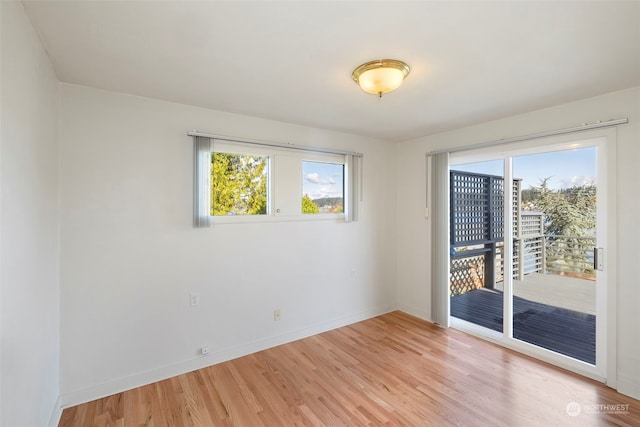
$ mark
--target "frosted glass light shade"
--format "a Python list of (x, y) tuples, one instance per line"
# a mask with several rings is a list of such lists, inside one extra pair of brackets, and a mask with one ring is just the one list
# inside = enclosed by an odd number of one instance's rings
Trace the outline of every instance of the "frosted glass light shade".
[(352, 74), (353, 79), (361, 88), (365, 92), (382, 96), (382, 94), (390, 92), (398, 88), (408, 74), (410, 69), (406, 63), (396, 60), (384, 59), (369, 62), (361, 65), (354, 70)]

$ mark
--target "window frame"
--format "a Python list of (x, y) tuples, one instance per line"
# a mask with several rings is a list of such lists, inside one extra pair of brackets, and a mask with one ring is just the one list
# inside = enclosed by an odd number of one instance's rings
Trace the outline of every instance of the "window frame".
[(304, 216), (319, 217), (327, 219), (344, 217), (346, 214), (347, 194), (346, 187), (348, 182), (347, 179), (347, 162), (345, 156), (330, 154), (308, 153), (304, 153), (300, 161), (300, 181), (301, 185), (300, 200), (304, 195), (304, 183), (303, 164), (304, 162), (329, 164), (342, 166), (342, 192), (343, 212), (339, 213), (328, 213), (308, 214), (302, 213), (302, 206), (300, 206), (300, 214)]
[[(211, 159), (216, 152), (223, 153), (267, 157), (267, 214), (239, 215), (209, 215), (210, 225), (297, 221), (324, 221), (347, 222), (346, 211), (348, 193), (347, 188), (347, 160), (345, 155), (314, 152), (301, 150), (297, 151), (284, 148), (250, 145), (241, 142), (229, 141), (211, 140)], [(302, 214), (303, 181), (302, 166), (304, 161), (323, 163), (338, 164), (343, 166), (343, 213), (336, 213)], [(278, 204), (286, 202), (287, 198), (297, 201), (297, 211), (282, 212)], [(294, 194), (292, 188), (295, 187), (291, 181), (295, 177), (299, 191)], [(284, 185), (278, 185), (279, 180), (283, 180), (288, 183), (286, 190)], [(208, 174), (211, 174), (212, 162), (208, 162)], [(297, 166), (293, 171), (292, 164), (294, 159)], [(288, 205), (290, 210), (295, 204), (291, 201)], [(285, 164), (289, 163), (288, 169)]]
[[(223, 218), (264, 218), (271, 215), (271, 203), (273, 191), (272, 169), (273, 153), (269, 150), (263, 150), (261, 147), (249, 146), (237, 143), (212, 141), (211, 148), (211, 162), (208, 163), (209, 167), (208, 175), (211, 175), (211, 170), (214, 153), (234, 154), (246, 156), (267, 157), (266, 173), (267, 181), (267, 201), (266, 214), (229, 215), (210, 215), (210, 222), (226, 222), (224, 221), (218, 221)], [(210, 204), (213, 205), (213, 200), (210, 200)], [(210, 206), (210, 211), (213, 206)]]

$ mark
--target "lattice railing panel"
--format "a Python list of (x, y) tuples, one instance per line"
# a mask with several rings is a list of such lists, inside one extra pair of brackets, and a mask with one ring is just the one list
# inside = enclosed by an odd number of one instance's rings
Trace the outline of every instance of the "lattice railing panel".
[(521, 218), (521, 237), (530, 236), (534, 236), (543, 235), (544, 231), (543, 214), (541, 213), (522, 213)]
[(516, 237), (520, 236), (521, 226), (521, 197), (520, 193), (521, 189), (521, 179), (514, 179), (512, 184), (512, 191), (511, 195), (512, 201), (513, 227), (513, 235)]
[(490, 192), (491, 202), (490, 220), (491, 226), (489, 239), (492, 241), (496, 241), (503, 238), (504, 230), (504, 212), (503, 208), (504, 204), (504, 180), (501, 178), (496, 178), (490, 177), (491, 193)]
[(453, 296), (462, 294), (472, 290), (482, 288), (484, 285), (485, 270), (484, 255), (479, 255), (463, 258), (454, 258), (451, 260), (450, 275), (450, 295)]
[[(525, 275), (536, 272), (544, 272), (544, 262), (545, 250), (543, 232), (543, 214), (536, 212), (525, 212), (521, 210), (521, 192), (522, 180), (514, 179), (506, 189), (503, 177), (458, 171), (453, 170), (450, 174), (451, 192), (450, 197), (451, 205), (450, 240), (451, 248), (456, 250), (481, 245), (487, 248), (495, 248), (495, 259), (487, 258), (483, 255), (475, 258), (480, 262), (469, 264), (465, 258), (452, 260), (451, 285), (451, 294), (456, 295), (482, 286), (491, 287), (495, 284), (503, 281), (505, 269), (504, 260), (505, 253), (503, 244), (505, 221), (504, 211), (505, 191), (510, 192), (506, 195), (513, 218), (513, 235), (514, 239), (512, 265), (514, 279), (523, 279)], [(488, 265), (493, 265), (493, 271), (485, 271)], [(492, 256), (490, 250), (485, 256)], [(486, 279), (492, 283), (484, 283)], [(481, 269), (482, 275), (477, 274)], [(478, 278), (482, 278), (480, 285)]]
[(504, 180), (500, 177), (457, 171), (450, 171), (450, 201), (451, 205), (450, 216), (450, 242), (452, 246), (456, 246), (497, 241), (503, 238), (504, 216), (503, 210), (504, 202)]
[(451, 181), (452, 190), (451, 198), (451, 202), (454, 209), (451, 210), (452, 231), (452, 243), (463, 243), (481, 241), (487, 238), (488, 232), (488, 215), (489, 201), (487, 196), (488, 192), (488, 181), (486, 177), (468, 174), (456, 173), (452, 170)]

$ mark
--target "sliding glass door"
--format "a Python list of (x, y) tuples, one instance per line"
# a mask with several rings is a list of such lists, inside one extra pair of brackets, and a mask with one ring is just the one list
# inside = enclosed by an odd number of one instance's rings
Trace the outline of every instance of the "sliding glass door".
[(516, 349), (598, 377), (605, 377), (606, 339), (606, 277), (603, 271), (605, 259), (603, 226), (606, 222), (606, 176), (602, 157), (604, 139), (594, 139), (553, 144), (522, 146), (494, 153), (468, 153), (452, 155), (450, 161), (450, 264), (449, 301), (452, 326), (492, 338)]
[(513, 338), (595, 365), (596, 361), (596, 273), (597, 219), (598, 181), (596, 164), (597, 147), (586, 147), (569, 150), (549, 151), (512, 157), (513, 175), (518, 188), (513, 197), (518, 209), (514, 209), (513, 228), (513, 263), (514, 267), (512, 300)]
[(503, 277), (502, 258), (504, 254), (504, 180), (503, 176), (504, 164), (503, 160), (489, 160), (456, 165), (450, 168), (450, 279), (449, 288), (451, 316), (469, 323), (501, 333), (503, 332), (503, 298), (502, 285)]

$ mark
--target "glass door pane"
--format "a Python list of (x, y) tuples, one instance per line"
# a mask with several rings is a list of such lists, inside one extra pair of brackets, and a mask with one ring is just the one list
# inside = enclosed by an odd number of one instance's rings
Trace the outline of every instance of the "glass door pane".
[(596, 361), (596, 273), (593, 266), (596, 241), (596, 207), (597, 195), (596, 164), (597, 154), (595, 146), (583, 148), (512, 157), (514, 184), (513, 257), (513, 292), (512, 305), (513, 338), (595, 365)]
[(504, 163), (501, 159), (483, 162), (454, 165), (450, 167), (450, 310), (452, 317), (498, 332), (503, 333), (503, 299), (502, 284), (503, 280), (504, 226)]

